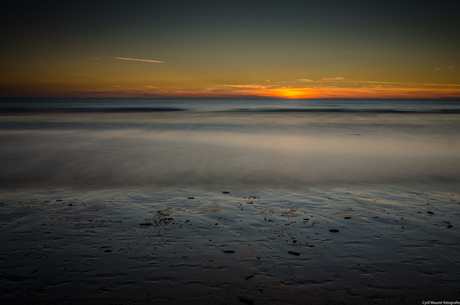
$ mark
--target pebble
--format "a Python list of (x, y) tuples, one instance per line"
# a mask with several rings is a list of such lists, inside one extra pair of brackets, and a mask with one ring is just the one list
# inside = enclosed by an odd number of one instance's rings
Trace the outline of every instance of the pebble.
[(233, 250), (222, 250), (222, 252), (227, 253), (235, 253), (235, 251)]
[(435, 213), (431, 211), (427, 211), (428, 214), (433, 214)]
[(290, 251), (287, 253), (298, 256), (301, 254), (299, 252), (295, 251)]
[(346, 217), (343, 218), (345, 219), (350, 219), (351, 217), (350, 216), (346, 216)]
[(337, 229), (329, 229), (329, 231), (335, 233), (340, 231)]
[(240, 302), (248, 304), (253, 304), (254, 302), (255, 301), (249, 298), (244, 296), (240, 296), (239, 298)]

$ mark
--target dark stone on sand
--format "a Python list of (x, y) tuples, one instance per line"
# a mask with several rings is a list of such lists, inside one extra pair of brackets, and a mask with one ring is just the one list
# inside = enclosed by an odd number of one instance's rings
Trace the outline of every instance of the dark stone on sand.
[(222, 250), (222, 252), (227, 253), (235, 253), (235, 251), (233, 250)]
[(140, 223), (141, 226), (149, 226), (154, 225), (150, 222), (143, 222), (145, 223)]
[(189, 197), (186, 199), (194, 199), (194, 197)]
[(247, 280), (254, 277), (254, 275), (250, 275), (246, 277), (245, 276), (245, 280)]
[(254, 302), (255, 301), (249, 298), (244, 296), (240, 296), (239, 299), (240, 302), (248, 304), (253, 304)]
[(104, 252), (112, 252), (112, 250), (111, 249), (108, 249), (104, 250)]
[(350, 219), (351, 217), (350, 216), (346, 216), (346, 217), (343, 218), (345, 219)]
[(379, 216), (373, 216), (373, 218), (379, 218)]
[(447, 226), (448, 229), (453, 227), (453, 225), (449, 224)]
[(253, 204), (252, 200), (251, 202), (247, 202), (247, 204)]
[(427, 211), (428, 214), (433, 214), (435, 213), (431, 211)]
[(306, 246), (309, 247), (316, 247), (314, 245), (307, 243), (306, 242)]
[(301, 254), (299, 252), (295, 251), (290, 251), (287, 253), (298, 256)]
[(329, 231), (335, 233), (340, 231), (337, 229), (329, 229)]
[(224, 191), (221, 193), (228, 194), (230, 193), (228, 191)]

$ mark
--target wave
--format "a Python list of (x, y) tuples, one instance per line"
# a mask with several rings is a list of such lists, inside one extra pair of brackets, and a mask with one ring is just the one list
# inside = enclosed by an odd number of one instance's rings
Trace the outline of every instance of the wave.
[(419, 113), (426, 114), (435, 114), (442, 113), (451, 114), (460, 113), (460, 109), (440, 109), (418, 110), (392, 109), (358, 109), (336, 108), (305, 109), (289, 108), (280, 108), (276, 109), (239, 109), (219, 111), (220, 112), (224, 112), (259, 113), (257, 112), (264, 113), (357, 113), (380, 114), (386, 114), (384, 113), (393, 114), (415, 114)]
[(95, 107), (90, 107), (86, 108), (82, 107), (77, 107), (73, 108), (1, 108), (0, 111), (2, 113), (135, 113), (158, 112), (166, 112), (183, 111), (187, 109), (175, 108), (151, 107), (112, 107), (108, 108), (104, 107), (99, 108)]

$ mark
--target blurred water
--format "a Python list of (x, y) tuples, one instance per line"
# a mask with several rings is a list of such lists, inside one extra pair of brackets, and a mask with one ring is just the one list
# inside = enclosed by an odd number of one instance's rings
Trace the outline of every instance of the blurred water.
[(7, 99), (0, 101), (0, 183), (4, 186), (85, 186), (89, 187), (230, 184), (240, 185), (289, 186), (342, 182), (455, 181), (460, 180), (460, 101), (338, 100), (164, 99)]
[(422, 112), (427, 113), (460, 113), (460, 101), (452, 100), (372, 100), (353, 99), (323, 100), (306, 99), (302, 100), (284, 99), (0, 99), (0, 109), (1, 113), (44, 112), (146, 112), (169, 111), (214, 111), (267, 112), (354, 112), (393, 113), (397, 112), (414, 113)]

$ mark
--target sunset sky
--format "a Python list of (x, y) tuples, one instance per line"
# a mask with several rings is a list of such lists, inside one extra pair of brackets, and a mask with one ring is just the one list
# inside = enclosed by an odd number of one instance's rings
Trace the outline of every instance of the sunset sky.
[(40, 1), (12, 2), (2, 7), (1, 18), (0, 97), (275, 97), (298, 98), (460, 98), (460, 1), (202, 1), (173, 1), (76, 1), (72, 2)]

